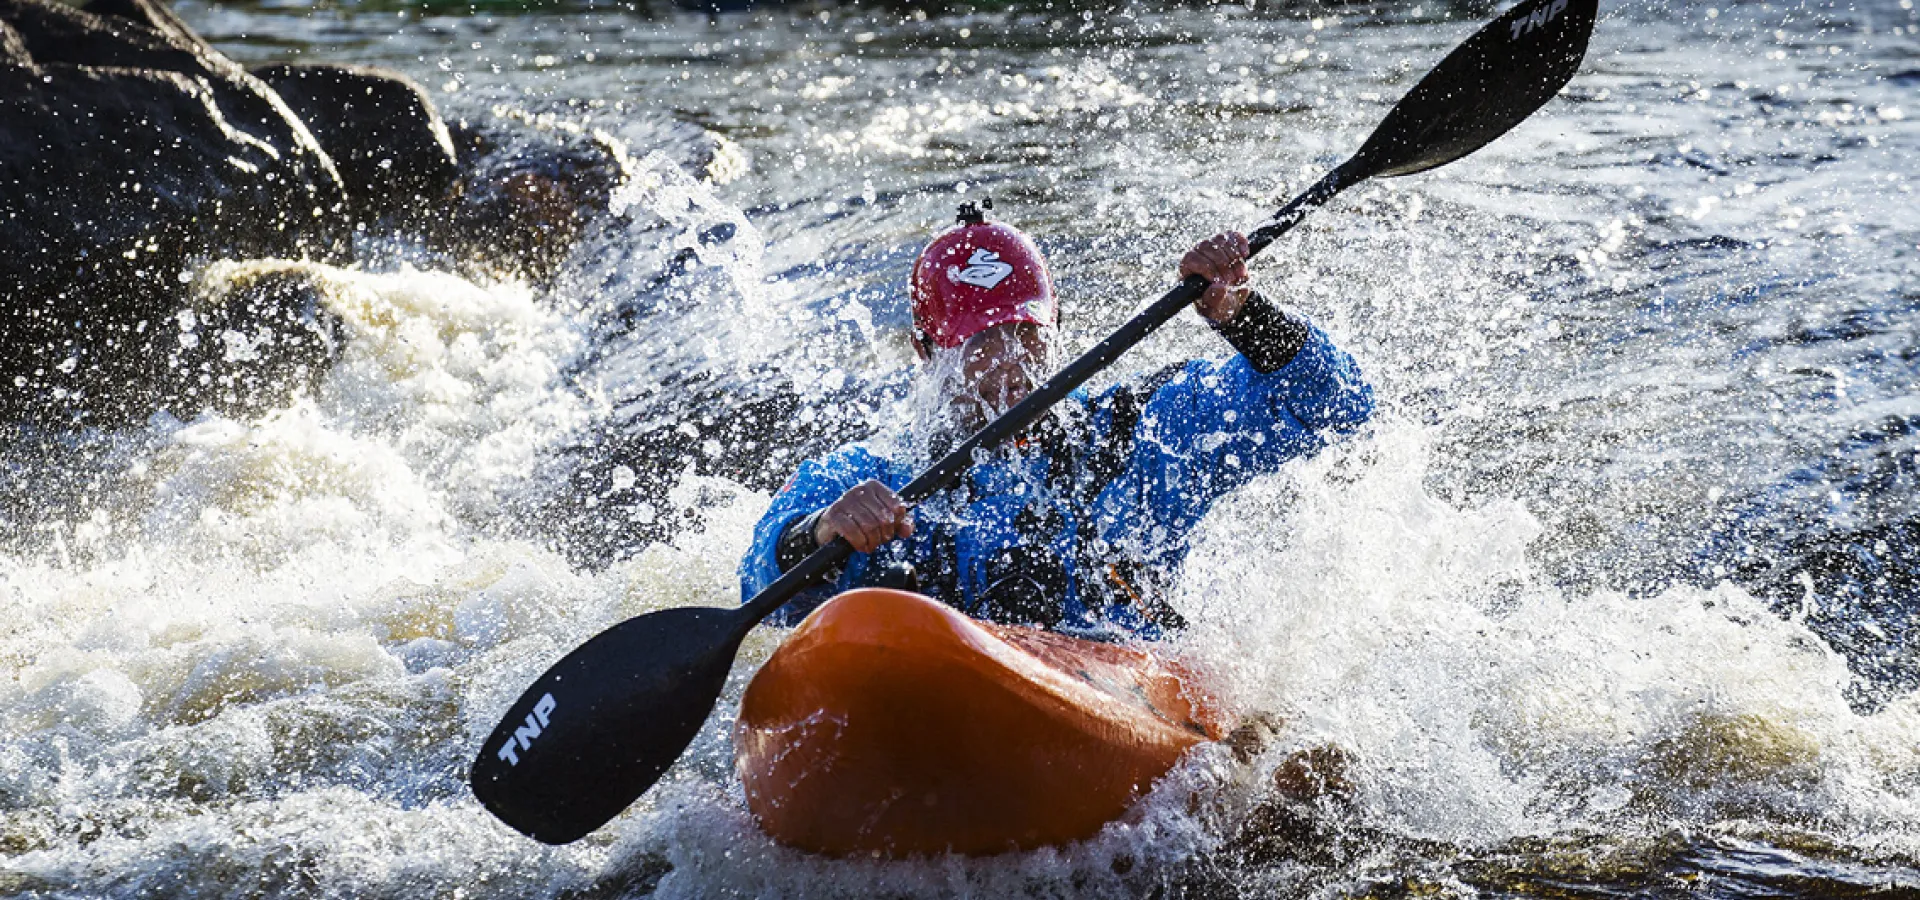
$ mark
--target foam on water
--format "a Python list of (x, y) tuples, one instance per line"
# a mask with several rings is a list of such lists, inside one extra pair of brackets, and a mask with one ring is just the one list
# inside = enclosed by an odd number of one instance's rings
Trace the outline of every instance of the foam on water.
[(1392, 831), (1472, 845), (1618, 819), (1754, 817), (1784, 821), (1822, 820), (1861, 837), (1920, 822), (1920, 705), (1910, 699), (1874, 716), (1855, 715), (1841, 694), (1850, 677), (1843, 661), (1797, 622), (1782, 620), (1740, 589), (1678, 587), (1640, 598), (1612, 591), (1570, 596), (1539, 575), (1526, 554), (1540, 527), (1520, 505), (1503, 499), (1460, 509), (1425, 490), (1427, 439), (1422, 429), (1388, 424), (1363, 446), (1259, 483), (1211, 517), (1182, 587), (1197, 625), (1187, 644), (1195, 656), (1235, 662), (1218, 670), (1235, 705), (1283, 714), (1295, 742), (1331, 741), (1352, 753), (1366, 819)]
[[(825, 861), (776, 846), (752, 827), (726, 740), (740, 690), (781, 634), (756, 632), (714, 719), (666, 781), (608, 828), (569, 848), (544, 848), (493, 822), (462, 783), (472, 750), (529, 678), (596, 630), (652, 608), (737, 601), (733, 569), (766, 495), (688, 475), (659, 516), (698, 511), (697, 526), (595, 571), (578, 567), (500, 514), (537, 483), (545, 452), (606, 415), (605, 384), (678, 371), (658, 361), (772, 361), (803, 384), (835, 372), (835, 348), (805, 345), (824, 316), (852, 324), (858, 359), (897, 363), (900, 307), (870, 301), (961, 191), (1033, 165), (1093, 199), (1030, 188), (1028, 226), (1051, 242), (1076, 229), (1099, 235), (1056, 255), (1081, 328), (1093, 334), (1149, 293), (1187, 216), (1256, 221), (1269, 194), (1347, 147), (1379, 103), (1335, 104), (1344, 89), (1390, 94), (1451, 36), (1421, 22), (1331, 32), (1285, 19), (1208, 36), (1207, 21), (1151, 12), (1134, 38), (1196, 29), (1223, 65), (1152, 68), (1193, 48), (1149, 42), (1056, 63), (1052, 47), (939, 55), (931, 24), (885, 29), (863, 69), (789, 77), (783, 57), (746, 58), (737, 77), (683, 85), (720, 117), (778, 125), (755, 143), (757, 211), (645, 154), (615, 204), (636, 220), (628, 240), (691, 255), (713, 282), (685, 295), (634, 290), (634, 259), (590, 244), (554, 296), (419, 271), (359, 272), (268, 260), (217, 264), (200, 275), (215, 285), (277, 267), (306, 269), (345, 324), (341, 361), (314, 392), (257, 419), (159, 417), (64, 464), (105, 484), (76, 508), (50, 490), (48, 526), (0, 550), (0, 891), (67, 896), (722, 896), (1131, 895), (1172, 882), (1296, 893), (1343, 886), (1370, 868), (1404, 874), (1442, 856), (1576, 834), (1627, 845), (1676, 830), (1756, 837), (1817, 833), (1844, 857), (1920, 865), (1920, 698), (1910, 695), (1863, 715), (1846, 703), (1847, 666), (1810, 632), (1732, 585), (1646, 587), (1634, 555), (1689, 528), (1636, 520), (1708, 516), (1708, 491), (1762, 480), (1801, 449), (1725, 432), (1749, 408), (1821, 418), (1795, 368), (1867, 366), (1771, 320), (1888, 305), (1909, 255), (1875, 267), (1876, 228), (1910, 242), (1913, 206), (1866, 196), (1909, 188), (1770, 154), (1866, 153), (1866, 169), (1910, 146), (1891, 81), (1846, 88), (1873, 98), (1853, 108), (1756, 95), (1765, 67), (1718, 61), (1727, 83), (1680, 87), (1639, 70), (1684, 70), (1700, 45), (1620, 52), (1615, 27), (1567, 103), (1440, 179), (1369, 187), (1300, 232), (1293, 265), (1260, 276), (1359, 352), (1388, 402), (1370, 433), (1231, 496), (1203, 524), (1176, 598), (1195, 626), (1171, 645), (1235, 711), (1273, 726), (1264, 746), (1203, 746), (1122, 820), (1083, 844), (987, 859)], [(1247, 863), (1245, 830), (1280, 803), (1271, 785), (1296, 751), (1331, 746), (1345, 756), (1352, 800), (1307, 803), (1309, 826), (1367, 847), (1326, 867), (1309, 852)], [(621, 279), (642, 312), (624, 360), (572, 374), (604, 312), (583, 286)], [(845, 121), (814, 129), (740, 111), (778, 99), (852, 102)], [(1130, 358), (1136, 369), (1219, 346), (1189, 321)], [(1867, 371), (1850, 395), (1904, 410), (1912, 385)], [(1734, 4), (1725, 15), (1754, 34), (1797, 26), (1768, 4)], [(1662, 484), (1714, 454), (1732, 459), (1721, 483)], [(200, 13), (245, 29), (310, 28), (224, 8)], [(570, 68), (582, 80), (656, 72), (644, 57), (627, 69)], [(1773, 244), (1731, 252), (1718, 232), (1764, 233)], [(843, 242), (880, 261), (831, 271)], [(1568, 579), (1565, 560), (1630, 545)], [(924, 76), (923, 98), (890, 98), (885, 85)], [(436, 22), (486, 41), (495, 22)], [(1242, 164), (1254, 151), (1285, 159), (1266, 173)], [(1653, 34), (1669, 16), (1640, 9), (1634, 26)], [(1884, 215), (1849, 218), (1847, 190)], [(1714, 166), (1740, 175), (1710, 189), (1697, 181)], [(430, 29), (417, 47), (464, 44)], [(1860, 282), (1808, 284), (1854, 267)], [(519, 36), (562, 43), (531, 24)]]
[[(1586, 829), (1650, 835), (1671, 824), (1743, 821), (1756, 828), (1816, 825), (1869, 853), (1911, 855), (1920, 814), (1920, 703), (1911, 698), (1867, 717), (1852, 712), (1841, 693), (1849, 677), (1843, 662), (1800, 625), (1778, 619), (1738, 588), (1675, 588), (1650, 597), (1564, 594), (1534, 570), (1525, 552), (1540, 526), (1512, 500), (1456, 507), (1426, 491), (1426, 429), (1388, 424), (1360, 445), (1252, 485), (1209, 517), (1180, 590), (1194, 625), (1176, 651), (1209, 673), (1209, 685), (1242, 715), (1279, 721), (1270, 743), (1248, 761), (1217, 745), (1200, 749), (1128, 816), (1085, 844), (1002, 857), (898, 862), (825, 860), (782, 848), (756, 832), (719, 754), (672, 779), (615, 826), (608, 871), (648, 886), (655, 896), (972, 896), (1134, 893), (1230, 846), (1249, 811), (1272, 799), (1272, 774), (1297, 750), (1331, 744), (1347, 753), (1355, 796), (1339, 827), (1471, 848)], [(1283, 872), (1261, 875), (1289, 885)]]
[[(0, 555), (1, 659), (0, 844), (10, 856), (0, 887), (121, 896), (146, 889), (163, 893), (406, 896), (457, 889), (515, 897), (575, 884), (597, 872), (605, 845), (549, 851), (493, 822), (464, 790), (469, 752), (524, 684), (561, 652), (615, 621), (655, 608), (734, 600), (733, 568), (764, 499), (692, 478), (671, 498), (682, 507), (704, 506), (713, 528), (594, 574), (574, 570), (556, 552), (493, 532), (498, 505), (521, 489), (542, 450), (593, 415), (592, 404), (555, 377), (579, 343), (576, 326), (516, 285), (479, 286), (451, 276), (413, 271), (378, 274), (272, 261), (210, 266), (204, 281), (247, 279), (263, 268), (301, 268), (321, 285), (325, 304), (346, 323), (341, 359), (318, 392), (255, 420), (156, 417), (145, 430), (113, 437), (117, 508), (73, 511), (52, 550), (19, 547)], [(748, 646), (764, 658), (768, 638)]]
[(318, 394), (254, 421), (157, 419), (126, 451), (124, 527), (77, 527), (65, 561), (24, 553), (0, 557), (8, 626), (0, 650), (9, 677), (0, 691), (0, 839), (9, 852), (9, 886), (65, 892), (394, 895), (460, 889), (471, 897), (538, 894), (595, 884), (675, 896), (1133, 892), (1225, 846), (1291, 750), (1332, 743), (1349, 754), (1356, 793), (1347, 826), (1471, 847), (1586, 826), (1639, 830), (1669, 820), (1813, 822), (1885, 853), (1909, 854), (1920, 812), (1920, 704), (1910, 698), (1868, 717), (1847, 708), (1845, 665), (1807, 632), (1732, 587), (1568, 596), (1537, 571), (1526, 552), (1542, 528), (1517, 501), (1446, 502), (1428, 491), (1430, 431), (1387, 418), (1372, 434), (1238, 493), (1207, 519), (1179, 597), (1196, 626), (1175, 645), (1238, 712), (1280, 720), (1273, 743), (1244, 762), (1220, 746), (1199, 751), (1133, 813), (1086, 844), (988, 860), (836, 863), (776, 847), (753, 828), (727, 761), (728, 705), (779, 634), (757, 634), (722, 708), (680, 769), (616, 825), (573, 848), (540, 848), (496, 824), (467, 796), (461, 778), (471, 748), (529, 679), (565, 649), (621, 618), (661, 606), (734, 602), (733, 566), (766, 499), (711, 479), (687, 481), (674, 503), (704, 508), (706, 527), (597, 573), (573, 569), (555, 552), (489, 531), (488, 508), (514, 491), (543, 444), (593, 412), (554, 377), (573, 345), (574, 326), (513, 286), (483, 287), (427, 273), (328, 272), (327, 303), (350, 323), (342, 364)]
[[(538, 547), (484, 537), (487, 515), (532, 467), (533, 455), (583, 415), (581, 399), (554, 388), (553, 372), (571, 346), (572, 330), (518, 287), (479, 287), (449, 276), (412, 272), (377, 275), (311, 267), (349, 335), (339, 365), (319, 392), (258, 420), (157, 418), (143, 431), (121, 436), (114, 509), (80, 510), (54, 558), (24, 550), (0, 557), (0, 586), (11, 625), (0, 642), (9, 677), (0, 691), (0, 716), (9, 733), (0, 761), (9, 848), (26, 878), (116, 891), (146, 883), (219, 886), (225, 876), (274, 881), (273, 869), (242, 862), (255, 829), (309, 817), (315, 847), (360, 817), (330, 809), (386, 805), (401, 820), (457, 787), (450, 761), (465, 742), (463, 660), (534, 635), (578, 577)], [(293, 264), (214, 265), (205, 279), (241, 278), (249, 268)]]

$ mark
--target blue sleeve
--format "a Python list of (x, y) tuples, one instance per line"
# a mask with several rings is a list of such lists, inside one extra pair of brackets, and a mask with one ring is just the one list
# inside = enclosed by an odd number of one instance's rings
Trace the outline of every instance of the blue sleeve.
[[(830, 505), (849, 489), (869, 479), (883, 477), (880, 460), (862, 446), (844, 447), (823, 459), (804, 462), (789, 482), (774, 498), (771, 505), (755, 528), (752, 543), (740, 566), (742, 602), (750, 599), (777, 579), (781, 573), (777, 560), (777, 547), (780, 535), (793, 519)], [(769, 620), (776, 624), (789, 624), (832, 592), (832, 585), (820, 585), (804, 592)]]
[(1311, 430), (1343, 432), (1354, 430), (1370, 418), (1374, 408), (1373, 390), (1362, 374), (1356, 361), (1316, 326), (1309, 325), (1310, 336), (1290, 363), (1276, 372), (1264, 374), (1253, 371), (1242, 356), (1233, 360), (1248, 371), (1250, 384), (1261, 395), (1260, 400), (1284, 408), (1298, 422)]
[(1366, 422), (1373, 410), (1373, 393), (1352, 357), (1335, 346), (1324, 332), (1314, 326), (1303, 346), (1286, 365), (1271, 373), (1259, 373), (1245, 357), (1237, 355), (1224, 361), (1194, 360), (1168, 379), (1142, 406), (1125, 475), (1112, 486), (1119, 508), (1132, 507), (1160, 525), (1181, 532), (1195, 524), (1214, 500), (1258, 476), (1276, 471), (1283, 463), (1318, 450), (1330, 435), (1351, 430)]

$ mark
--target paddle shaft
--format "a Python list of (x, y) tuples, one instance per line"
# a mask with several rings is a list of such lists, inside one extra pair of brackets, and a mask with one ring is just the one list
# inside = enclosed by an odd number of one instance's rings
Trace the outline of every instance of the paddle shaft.
[[(1074, 360), (1031, 393), (946, 454), (897, 493), (904, 502), (912, 505), (954, 485), (965, 471), (975, 463), (974, 454), (982, 448), (991, 448), (1018, 434), (1045, 415), (1047, 411), (1199, 298), (1210, 284), (1207, 278), (1192, 274), (1100, 342)], [(843, 537), (837, 537), (794, 566), (742, 607), (743, 630), (753, 627), (848, 558), (853, 548)], [(1310, 211), (1366, 177), (1353, 175), (1351, 166), (1343, 164), (1290, 202), (1249, 236), (1249, 258), (1300, 223)]]

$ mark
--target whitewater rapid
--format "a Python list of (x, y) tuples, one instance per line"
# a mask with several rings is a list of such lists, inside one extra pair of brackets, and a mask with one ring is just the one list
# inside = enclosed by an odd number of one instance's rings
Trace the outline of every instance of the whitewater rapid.
[[(527, 681), (574, 643), (626, 617), (666, 606), (736, 602), (735, 564), (767, 495), (691, 475), (675, 500), (703, 511), (702, 527), (600, 571), (581, 570), (538, 542), (488, 532), (487, 504), (520, 488), (542, 447), (592, 415), (591, 402), (556, 378), (580, 328), (515, 285), (477, 286), (442, 274), (326, 271), (327, 303), (350, 324), (341, 362), (318, 394), (255, 420), (158, 418), (116, 447), (116, 507), (86, 511), (50, 553), (0, 556), (0, 600), (8, 611), (0, 766), (9, 889), (101, 896), (159, 893), (522, 896), (637, 878), (661, 895), (1035, 892), (1062, 886), (1125, 893), (1225, 846), (1288, 751), (1332, 743), (1352, 755), (1357, 792), (1344, 826), (1475, 847), (1572, 829), (1657, 829), (1669, 820), (1779, 822), (1855, 835), (1862, 852), (1911, 857), (1920, 799), (1920, 704), (1911, 696), (1868, 716), (1848, 708), (1846, 664), (1809, 632), (1732, 586), (1673, 588), (1650, 596), (1562, 591), (1528, 557), (1542, 525), (1512, 499), (1450, 504), (1428, 490), (1432, 431), (1390, 413), (1364, 437), (1240, 492), (1206, 519), (1177, 599), (1195, 626), (1172, 645), (1235, 710), (1280, 721), (1272, 745), (1247, 762), (1218, 747), (1197, 753), (1132, 815), (1087, 844), (1009, 859), (847, 864), (777, 848), (753, 829), (727, 759), (728, 704), (780, 635), (765, 628), (752, 640), (724, 706), (680, 769), (622, 819), (576, 847), (545, 849), (496, 824), (464, 791), (470, 751)], [(238, 267), (213, 267), (205, 278), (238, 277)]]
[[(852, 10), (711, 17), (565, 10), (501, 17), (188, 5), (188, 19), (244, 60), (296, 46), (431, 77), (437, 99), (469, 116), (522, 104), (630, 142), (632, 178), (553, 287), (473, 281), (411, 265), (403, 251), (356, 271), (274, 260), (209, 261), (192, 275), (209, 291), (288, 266), (308, 270), (343, 329), (334, 368), (286, 407), (247, 418), (181, 411), (111, 434), (7, 431), (9, 540), (0, 545), (0, 893), (45, 897), (1044, 896), (1553, 892), (1557, 885), (1782, 884), (1920, 889), (1920, 695), (1891, 689), (1858, 704), (1859, 678), (1811, 624), (1835, 602), (1812, 591), (1783, 607), (1740, 586), (1705, 535), (1750, 515), (1796, 538), (1852, 527), (1841, 513), (1898, 517), (1911, 492), (1862, 499), (1790, 474), (1836, 457), (1843, 434), (1913, 410), (1915, 218), (1911, 197), (1914, 13), (1893, 0), (1859, 5), (1608, 6), (1589, 70), (1535, 122), (1446, 172), (1355, 190), (1255, 268), (1266, 289), (1350, 347), (1380, 389), (1383, 413), (1366, 432), (1222, 501), (1202, 525), (1175, 600), (1194, 626), (1168, 645), (1240, 716), (1272, 725), (1261, 748), (1204, 747), (1096, 839), (990, 859), (824, 860), (776, 846), (752, 827), (726, 742), (738, 693), (782, 633), (755, 632), (718, 710), (684, 761), (629, 813), (577, 845), (545, 848), (491, 820), (463, 784), (477, 742), (535, 673), (596, 631), (653, 608), (738, 603), (735, 566), (772, 485), (704, 474), (697, 463), (737, 453), (789, 468), (791, 448), (728, 448), (722, 427), (738, 408), (673, 379), (697, 371), (724, 393), (779, 373), (809, 402), (790, 416), (892, 428), (884, 401), (858, 408), (838, 398), (895, 383), (908, 364), (900, 290), (911, 255), (958, 201), (987, 192), (1053, 256), (1068, 304), (1068, 348), (1083, 348), (1165, 282), (1173, 252), (1205, 222), (1254, 222), (1348, 148), (1404, 82), (1466, 30), (1444, 10), (1041, 9), (896, 16)], [(646, 120), (663, 109), (728, 135), (741, 181), (725, 187), (649, 152)], [(1350, 759), (1351, 798), (1288, 806), (1269, 785), (1294, 751), (1332, 745)], [(1129, 359), (1117, 377), (1224, 347), (1198, 322), (1178, 321)], [(630, 452), (639, 423), (684, 434), (689, 454), (670, 465)], [(1911, 465), (1912, 447), (1891, 440), (1870, 451)], [(580, 528), (613, 548), (581, 553)]]

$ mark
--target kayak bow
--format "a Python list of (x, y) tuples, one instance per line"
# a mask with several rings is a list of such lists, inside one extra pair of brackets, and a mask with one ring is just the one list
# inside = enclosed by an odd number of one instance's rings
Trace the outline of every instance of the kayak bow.
[(762, 667), (746, 691), (735, 732), (736, 763), (751, 809), (766, 831), (782, 843), (828, 855), (991, 854), (1089, 838), (1122, 814), (1195, 744), (1223, 736), (1226, 719), (1195, 687), (1191, 672), (1140, 648), (1088, 641), (1035, 629), (981, 623), (929, 598), (903, 591), (864, 589), (841, 594), (812, 613)]

